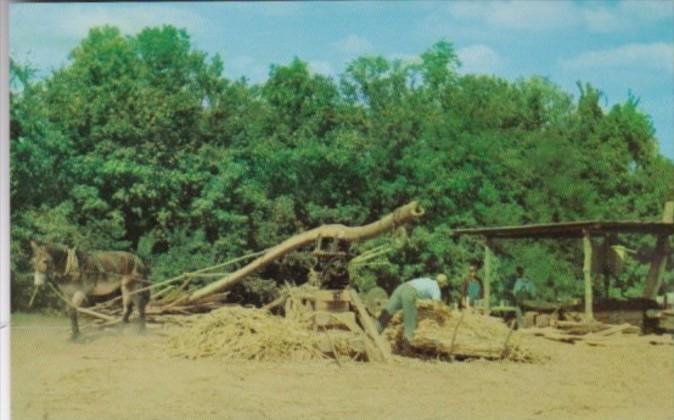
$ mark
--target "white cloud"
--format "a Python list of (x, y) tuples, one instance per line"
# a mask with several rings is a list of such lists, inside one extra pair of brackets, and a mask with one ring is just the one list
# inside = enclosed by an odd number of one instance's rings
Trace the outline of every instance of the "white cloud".
[(652, 0), (648, 1), (640, 0), (631, 0), (629, 1), (624, 1), (621, 5), (624, 12), (629, 15), (635, 16), (643, 20), (657, 21), (664, 20), (668, 20), (674, 18), (674, 6), (671, 1), (665, 0)]
[(663, 20), (671, 20), (673, 16), (673, 9), (671, 1), (642, 1), (625, 1), (618, 3), (614, 3), (609, 7), (600, 6), (596, 7), (591, 3), (587, 3), (587, 6), (581, 10), (581, 19), (590, 31), (606, 33), (634, 29), (637, 27), (650, 24)]
[(333, 65), (327, 61), (317, 60), (313, 60), (308, 63), (310, 71), (314, 73), (318, 73), (323, 75), (332, 77), (336, 75)]
[(447, 10), (451, 17), (456, 19), (478, 21), (488, 25), (506, 29), (519, 30), (545, 30), (568, 26), (570, 20), (574, 18), (577, 12), (577, 6), (573, 3), (565, 1), (505, 1), (483, 2), (468, 2), (458, 1), (449, 3)]
[(15, 3), (10, 6), (10, 54), (20, 59), (26, 59), (43, 72), (65, 64), (67, 54), (88, 32), (91, 27), (105, 25), (116, 25), (124, 34), (135, 34), (145, 27), (169, 24), (186, 29), (190, 35), (201, 34), (208, 28), (203, 18), (189, 9), (160, 4), (107, 5), (89, 4), (73, 4)]
[[(538, 1), (510, 0), (506, 1), (474, 2), (462, 1), (451, 2), (444, 8), (429, 13), (425, 21), (435, 28), (456, 26), (456, 24), (481, 25), (492, 30), (525, 31), (547, 31), (582, 27), (592, 32), (628, 31), (663, 20), (671, 20), (673, 16), (671, 0), (633, 0), (603, 3), (562, 1)], [(452, 21), (455, 25), (448, 25), (448, 21)]]
[(573, 58), (561, 61), (561, 67), (566, 70), (600, 69), (603, 68), (633, 68), (650, 69), (674, 73), (674, 44), (670, 43), (658, 42), (660, 43), (641, 44), (637, 43), (627, 44), (616, 48), (601, 50), (587, 51)]
[(594, 9), (587, 9), (582, 12), (583, 19), (590, 31), (597, 32), (610, 32), (616, 30), (623, 25), (622, 19), (617, 14), (606, 8), (598, 8)]
[(373, 46), (366, 38), (353, 34), (352, 34), (332, 44), (337, 50), (346, 55), (357, 55), (370, 52), (373, 50)]
[(111, 25), (119, 27), (122, 32), (128, 34), (134, 34), (149, 26), (159, 26), (169, 24), (181, 28), (185, 28), (190, 34), (201, 33), (206, 26), (202, 17), (186, 9), (167, 5), (143, 4), (122, 8), (113, 8), (90, 4), (81, 4), (63, 9), (60, 13), (62, 19), (50, 19), (58, 33), (79, 38), (84, 37), (92, 26)]
[(457, 49), (457, 54), (462, 64), (461, 71), (463, 73), (483, 73), (492, 74), (497, 72), (503, 65), (505, 61), (503, 57), (490, 47), (483, 44), (477, 44)]

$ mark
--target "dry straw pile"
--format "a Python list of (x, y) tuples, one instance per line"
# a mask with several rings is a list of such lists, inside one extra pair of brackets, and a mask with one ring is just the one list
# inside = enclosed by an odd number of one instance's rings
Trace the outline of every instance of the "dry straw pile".
[[(361, 329), (317, 329), (314, 325), (315, 312), (301, 296), (306, 296), (307, 288), (289, 288), (283, 291), (287, 298), (284, 307), (285, 317), (274, 315), (265, 310), (233, 306), (220, 308), (207, 314), (183, 317), (182, 327), (169, 338), (169, 350), (172, 355), (190, 358), (214, 357), (226, 360), (297, 361), (324, 359), (329, 357), (362, 359), (362, 355), (366, 352), (367, 338)], [(441, 357), (503, 359), (518, 361), (534, 361), (534, 355), (520, 344), (518, 333), (512, 334), (511, 330), (499, 319), (473, 313), (453, 311), (439, 302), (420, 300), (417, 304), (419, 315), (419, 321), (412, 346), (417, 357)], [(384, 334), (391, 344), (394, 352), (402, 353), (402, 329), (401, 314), (396, 314)], [(326, 341), (329, 345), (326, 351)]]
[[(411, 344), (416, 354), (428, 357), (443, 357), (499, 359), (506, 359), (514, 361), (532, 361), (536, 359), (533, 353), (521, 345), (519, 335), (511, 331), (500, 319), (467, 311), (460, 312), (450, 310), (447, 306), (435, 301), (421, 300), (417, 302), (418, 314), (418, 324), (414, 339)], [(395, 351), (401, 352), (402, 347), (403, 331), (401, 315), (397, 314), (384, 332)]]
[(170, 354), (189, 358), (214, 357), (226, 360), (297, 361), (324, 359), (329, 358), (321, 349), (326, 338), (339, 357), (355, 358), (359, 353), (358, 343), (354, 341), (358, 336), (348, 331), (337, 330), (329, 332), (316, 330), (313, 325), (314, 311), (301, 298), (316, 288), (309, 287), (286, 287), (281, 292), (286, 298), (284, 307), (285, 317), (273, 315), (264, 310), (246, 308), (238, 306), (225, 307), (206, 314), (183, 317), (188, 322), (179, 322), (183, 327), (169, 339)]
[(326, 357), (316, 346), (317, 336), (303, 325), (293, 320), (272, 315), (265, 311), (234, 306), (222, 308), (201, 316), (188, 328), (183, 328), (169, 339), (170, 347), (172, 355), (190, 358), (215, 357), (227, 360), (253, 360), (266, 361), (322, 359)]

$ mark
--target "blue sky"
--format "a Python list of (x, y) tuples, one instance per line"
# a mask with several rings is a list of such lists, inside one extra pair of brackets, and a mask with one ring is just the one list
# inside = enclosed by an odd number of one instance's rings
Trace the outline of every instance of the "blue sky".
[(438, 2), (353, 2), (179, 3), (171, 2), (72, 4), (19, 3), (10, 5), (10, 49), (13, 59), (33, 64), (44, 74), (67, 63), (67, 54), (86, 34), (90, 27), (105, 24), (116, 25), (126, 33), (133, 34), (146, 26), (171, 24), (188, 29), (195, 47), (211, 54), (219, 53), (225, 62), (225, 75), (231, 78), (246, 77), (255, 83), (266, 78), (270, 64), (286, 64), (295, 56), (307, 61), (315, 72), (337, 76), (351, 59), (364, 54), (382, 55), (389, 58), (413, 59), (441, 38), (454, 43), (463, 64), (461, 72), (492, 74), (512, 80), (533, 75), (545, 76), (577, 97), (576, 81), (590, 82), (605, 93), (605, 107), (626, 100), (630, 91), (640, 99), (640, 108), (652, 117), (662, 154), (674, 160), (674, 4), (671, 0), (607, 1), (528, 1), (487, 2), (452, 1)]

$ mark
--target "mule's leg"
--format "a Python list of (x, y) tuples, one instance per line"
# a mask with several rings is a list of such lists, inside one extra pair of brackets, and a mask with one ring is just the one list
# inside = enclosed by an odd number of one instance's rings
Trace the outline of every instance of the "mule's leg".
[(123, 322), (128, 323), (133, 307), (132, 300), (130, 294), (131, 291), (129, 287), (129, 279), (126, 277), (122, 279), (121, 292), (122, 292), (123, 310)]
[(77, 311), (74, 307), (69, 310), (70, 321), (71, 325), (71, 338), (72, 340), (76, 340), (80, 335), (80, 333), (78, 325), (78, 316)]
[(83, 292), (78, 291), (72, 296), (71, 302), (74, 306), (70, 311), (70, 316), (72, 335), (72, 340), (76, 340), (80, 335), (78, 323), (78, 313), (77, 308), (81, 306), (85, 302), (86, 297)]
[(139, 313), (139, 330), (142, 331), (145, 329), (145, 311), (149, 298), (148, 294), (144, 292), (135, 294), (135, 303)]

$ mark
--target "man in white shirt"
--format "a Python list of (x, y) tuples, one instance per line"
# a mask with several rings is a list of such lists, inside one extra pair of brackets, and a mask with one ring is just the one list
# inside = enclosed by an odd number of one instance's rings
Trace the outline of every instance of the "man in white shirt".
[(378, 324), (380, 332), (384, 329), (394, 314), (398, 311), (402, 309), (403, 313), (403, 331), (405, 340), (408, 346), (413, 337), (417, 324), (417, 316), (416, 299), (426, 299), (441, 300), (441, 288), (447, 285), (448, 281), (447, 277), (443, 274), (438, 274), (435, 280), (428, 277), (417, 278), (399, 285), (392, 294), (385, 308), (379, 317)]

